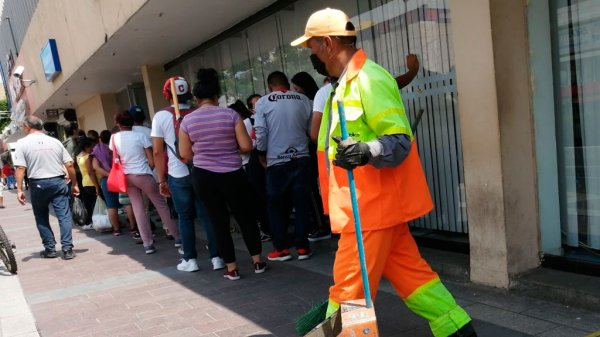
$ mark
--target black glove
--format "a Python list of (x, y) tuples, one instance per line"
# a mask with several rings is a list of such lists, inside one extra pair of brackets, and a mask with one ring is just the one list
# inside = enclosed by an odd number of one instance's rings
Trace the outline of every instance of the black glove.
[(339, 137), (331, 137), (338, 145), (337, 152), (333, 164), (348, 170), (352, 170), (358, 166), (366, 165), (372, 157), (369, 146), (365, 143), (356, 141), (350, 138), (342, 141)]

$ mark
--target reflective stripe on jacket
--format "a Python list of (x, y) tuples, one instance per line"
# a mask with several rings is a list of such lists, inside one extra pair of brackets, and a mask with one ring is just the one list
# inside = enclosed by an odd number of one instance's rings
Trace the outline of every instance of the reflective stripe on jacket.
[(363, 230), (376, 230), (398, 225), (419, 217), (431, 211), (433, 205), (416, 146), (404, 108), (396, 82), (387, 71), (367, 58), (362, 49), (355, 53), (332, 96), (328, 101), (324, 110), (318, 140), (319, 173), (325, 209), (330, 217), (333, 232), (354, 231), (349, 188), (346, 171), (332, 164), (337, 147), (330, 137), (341, 135), (337, 100), (343, 100), (349, 134), (353, 139), (364, 142), (375, 140), (381, 135), (404, 134), (409, 135), (412, 141), (410, 153), (399, 166), (378, 169), (370, 165), (358, 167), (354, 170), (361, 220)]

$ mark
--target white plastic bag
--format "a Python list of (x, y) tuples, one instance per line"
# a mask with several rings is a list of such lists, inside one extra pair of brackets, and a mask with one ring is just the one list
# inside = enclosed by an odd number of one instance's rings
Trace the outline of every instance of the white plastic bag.
[(94, 229), (99, 232), (103, 232), (111, 230), (112, 226), (109, 220), (106, 205), (104, 201), (99, 197), (97, 197), (92, 217), (92, 224)]

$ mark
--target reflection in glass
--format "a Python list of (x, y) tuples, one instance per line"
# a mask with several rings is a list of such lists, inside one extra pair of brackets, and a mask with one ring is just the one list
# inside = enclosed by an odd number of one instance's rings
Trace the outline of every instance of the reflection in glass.
[(551, 4), (551, 15), (553, 46), (553, 60), (555, 91), (558, 154), (560, 185), (561, 220), (563, 239), (563, 244), (567, 247), (578, 247), (592, 252), (600, 250), (600, 132), (600, 56), (600, 8), (597, 1), (591, 0), (572, 1), (564, 0), (553, 0)]
[[(402, 92), (406, 112), (412, 120), (421, 108), (426, 111), (416, 133), (420, 154), (435, 204), (435, 209), (430, 214), (413, 222), (412, 227), (463, 233), (468, 233), (459, 123), (458, 119), (453, 54), (451, 42), (452, 33), (448, 0), (359, 0), (355, 1), (332, 0), (327, 2), (328, 7), (341, 9), (347, 13), (359, 30), (358, 44), (366, 51), (369, 57), (387, 69), (392, 75), (397, 76), (406, 72), (405, 56), (410, 53), (417, 54), (421, 64), (419, 75)], [(306, 20), (312, 13), (324, 7), (322, 2), (315, 0), (296, 1), (286, 8), (254, 24), (243, 31), (206, 50), (186, 63), (193, 63), (194, 67), (212, 66), (221, 72), (224, 94), (221, 104), (228, 104), (236, 99), (245, 100), (251, 93), (266, 94), (266, 79), (269, 73), (276, 70), (284, 71), (290, 78), (298, 72), (305, 71), (312, 75), (318, 84), (322, 83), (323, 77), (317, 74), (311, 66), (308, 49), (291, 47), (288, 42), (303, 34)]]

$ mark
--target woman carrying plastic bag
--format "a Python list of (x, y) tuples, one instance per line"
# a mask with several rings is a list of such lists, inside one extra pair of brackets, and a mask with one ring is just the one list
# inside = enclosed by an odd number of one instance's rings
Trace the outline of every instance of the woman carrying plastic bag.
[(105, 202), (99, 197), (97, 197), (95, 205), (92, 216), (92, 224), (94, 229), (99, 232), (103, 232), (112, 230), (112, 226), (109, 219), (107, 210)]

